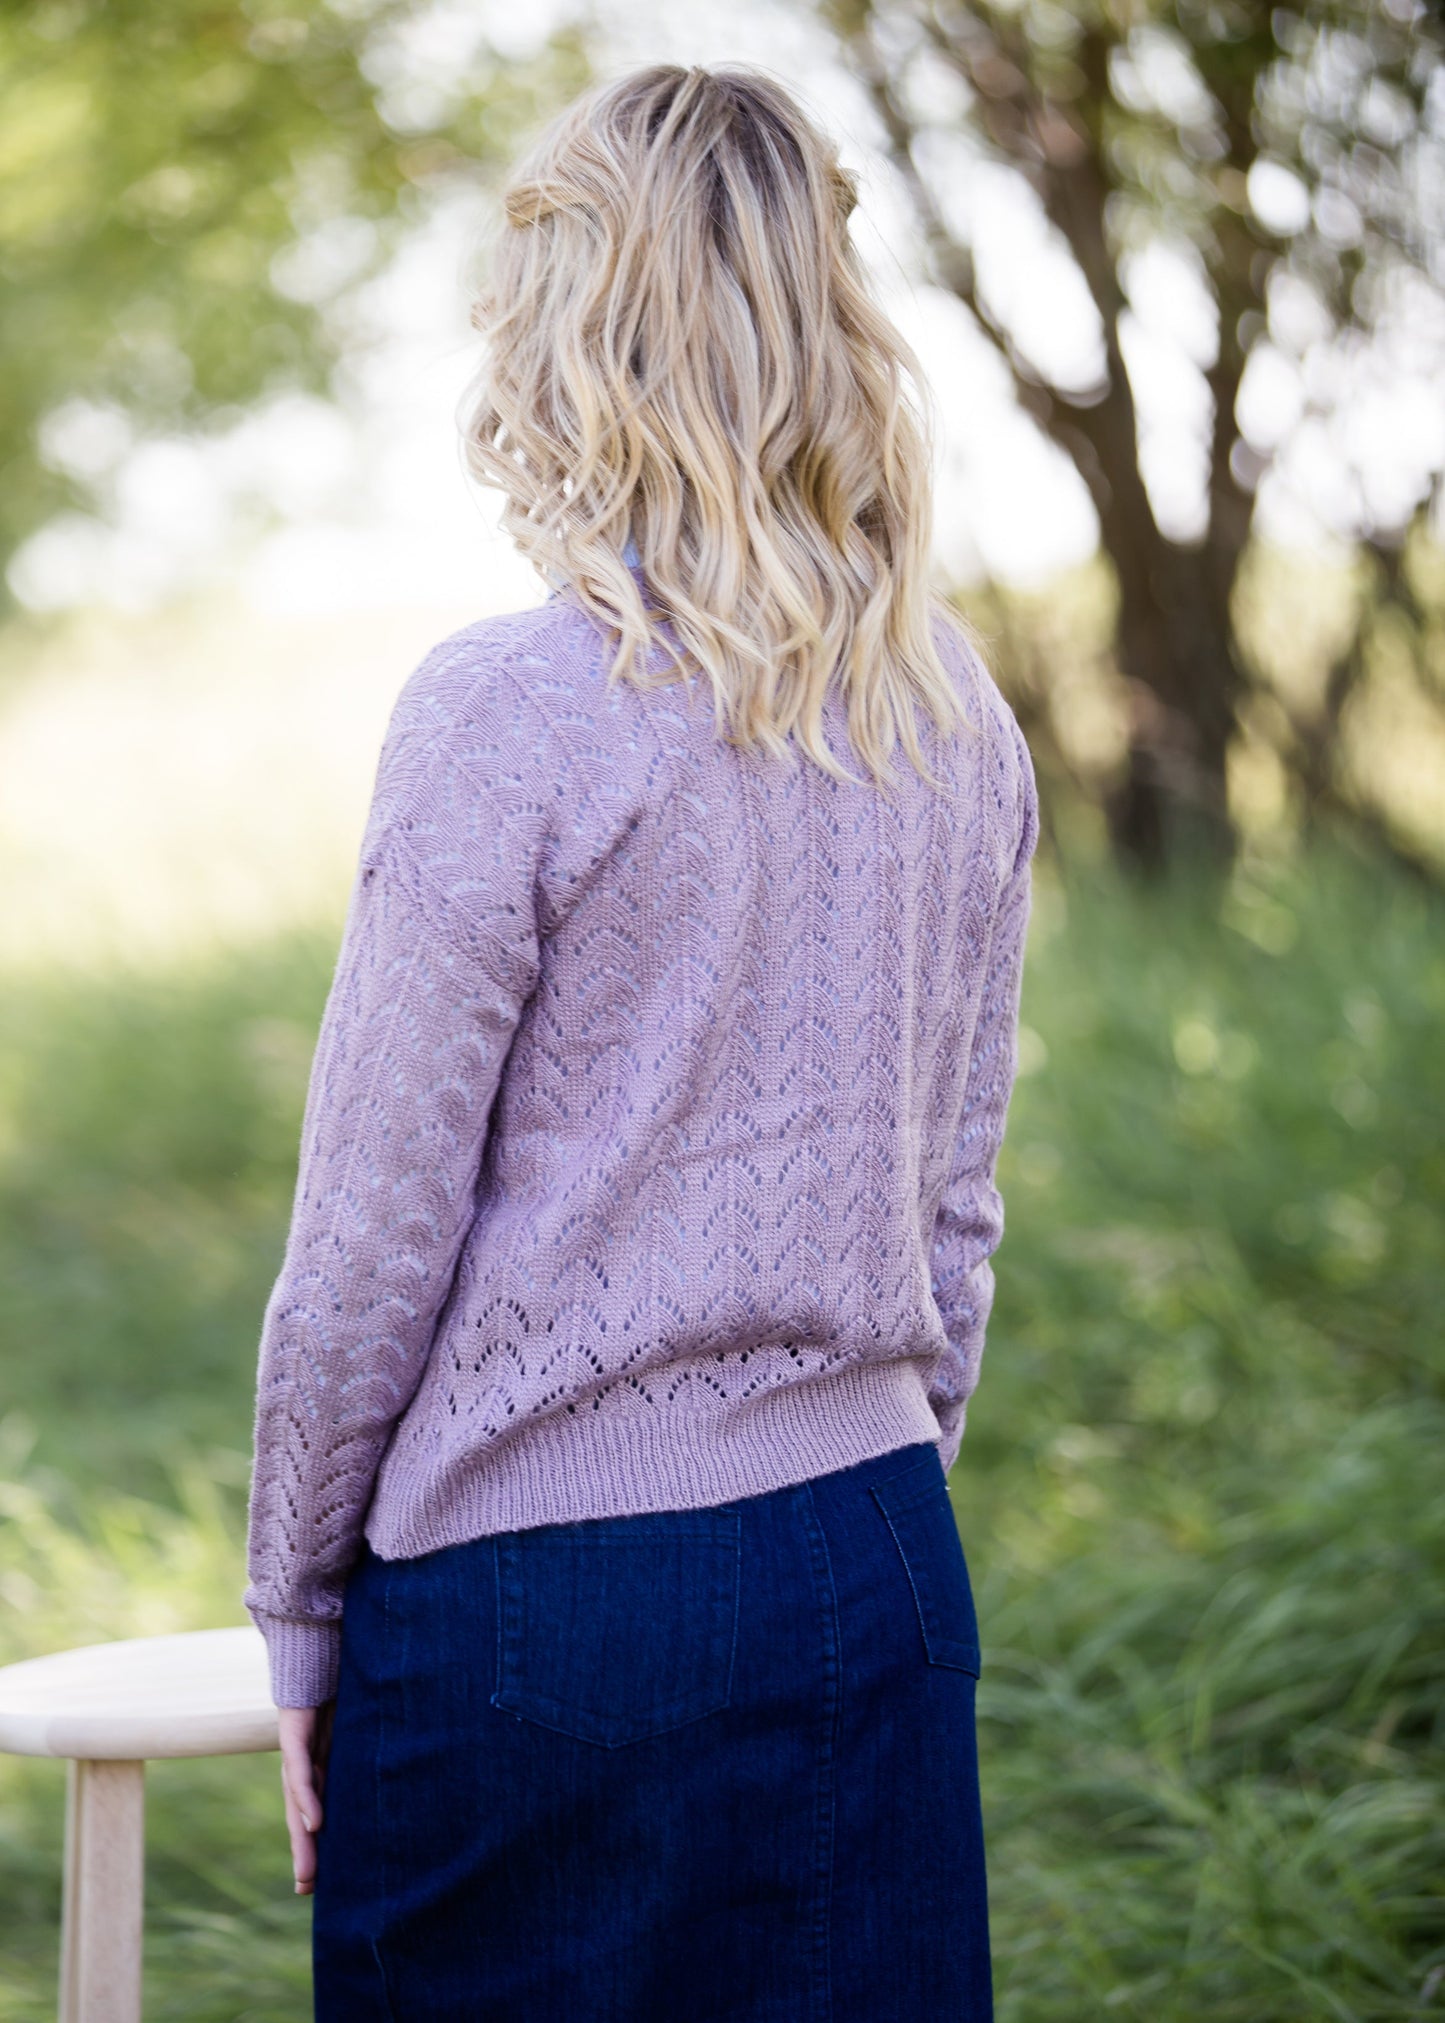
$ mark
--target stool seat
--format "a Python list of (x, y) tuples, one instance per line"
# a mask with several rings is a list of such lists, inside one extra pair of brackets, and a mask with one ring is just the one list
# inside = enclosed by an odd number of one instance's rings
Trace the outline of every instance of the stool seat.
[(0, 1669), (0, 1753), (68, 1759), (59, 2023), (140, 2023), (144, 1840), (144, 1769), (146, 1760), (269, 1751), (279, 1747), (278, 1714), (271, 1700), (265, 1644), (254, 1626), (109, 1642), (65, 1651)]
[(277, 1713), (271, 1698), (264, 1641), (254, 1626), (100, 1643), (0, 1668), (0, 1752), (99, 1761), (133, 1761), (267, 1751), (278, 1747)]

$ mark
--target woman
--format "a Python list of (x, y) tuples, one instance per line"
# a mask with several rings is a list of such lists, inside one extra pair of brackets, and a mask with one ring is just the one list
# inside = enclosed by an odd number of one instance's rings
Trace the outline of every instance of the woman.
[(316, 2015), (345, 2022), (865, 2023), (991, 2014), (985, 1882), (973, 1728), (978, 1632), (946, 1483), (978, 1372), (1003, 1216), (994, 1176), (1011, 1086), (1038, 804), (1027, 747), (997, 688), (928, 586), (927, 446), (903, 392), (912, 359), (866, 289), (847, 234), (855, 187), (791, 96), (761, 73), (655, 67), (624, 77), (573, 106), (511, 181), (484, 326), (488, 359), (466, 426), (474, 469), (506, 494), (506, 525), (555, 588), (542, 608), (477, 624), (439, 646), (405, 684), (389, 727), (308, 1093), (292, 1229), (262, 1336), (247, 1602), (269, 1645), (298, 1890), (314, 1893)]

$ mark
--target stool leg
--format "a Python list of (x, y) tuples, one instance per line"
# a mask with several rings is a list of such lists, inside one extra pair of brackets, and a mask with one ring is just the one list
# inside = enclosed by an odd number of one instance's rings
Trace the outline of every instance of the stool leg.
[(140, 2023), (144, 1847), (144, 1763), (115, 1761), (70, 1761), (68, 1783), (59, 2008), (60, 2023)]

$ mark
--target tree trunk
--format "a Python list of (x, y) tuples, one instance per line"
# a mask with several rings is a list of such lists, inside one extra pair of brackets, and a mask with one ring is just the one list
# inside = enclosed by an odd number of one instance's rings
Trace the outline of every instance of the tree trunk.
[(831, 17), (885, 125), (892, 158), (912, 193), (939, 279), (969, 308), (1010, 366), (1020, 405), (1074, 462), (1090, 491), (1118, 588), (1116, 657), (1129, 697), (1128, 753), (1122, 778), (1104, 800), (1111, 838), (1122, 860), (1155, 875), (1180, 853), (1230, 862), (1235, 841), (1227, 807), (1226, 769), (1242, 678), (1233, 640), (1230, 597), (1248, 531), (1249, 506), (1228, 469), (1240, 366), (1233, 312), (1221, 301), (1221, 351), (1211, 382), (1216, 408), (1211, 460), (1211, 528), (1202, 547), (1185, 548), (1165, 538), (1156, 523), (1139, 468), (1136, 411), (1117, 333), (1126, 304), (1105, 225), (1109, 183), (1097, 115), (1108, 100), (1109, 35), (1099, 28), (1083, 35), (1077, 53), (1094, 119), (1040, 96), (1028, 78), (1028, 55), (1011, 25), (990, 14), (920, 20), (934, 48), (975, 90), (978, 120), (1000, 154), (1026, 175), (1073, 253), (1100, 314), (1106, 350), (1107, 387), (1098, 401), (1077, 404), (1033, 379), (979, 297), (969, 249), (952, 237), (912, 154), (913, 128), (895, 93), (891, 70), (873, 40), (871, 0), (832, 0)]

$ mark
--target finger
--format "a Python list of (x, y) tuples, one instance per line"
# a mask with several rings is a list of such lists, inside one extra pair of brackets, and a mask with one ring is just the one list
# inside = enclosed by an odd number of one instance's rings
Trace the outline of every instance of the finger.
[(312, 1894), (317, 1864), (316, 1835), (323, 1818), (318, 1770), (328, 1738), (328, 1706), (321, 1709), (281, 1710), (279, 1721), (282, 1784), (296, 1893)]
[(297, 1802), (286, 1778), (283, 1766), (283, 1787), (286, 1821), (290, 1846), (294, 1878), (297, 1894), (311, 1894), (316, 1866), (316, 1849), (315, 1836), (307, 1826), (300, 1806)]
[(281, 1747), (284, 1782), (289, 1795), (293, 1799), (308, 1830), (313, 1833), (320, 1827), (322, 1814), (320, 1796), (315, 1786), (314, 1770), (307, 1738), (289, 1734), (283, 1736)]

